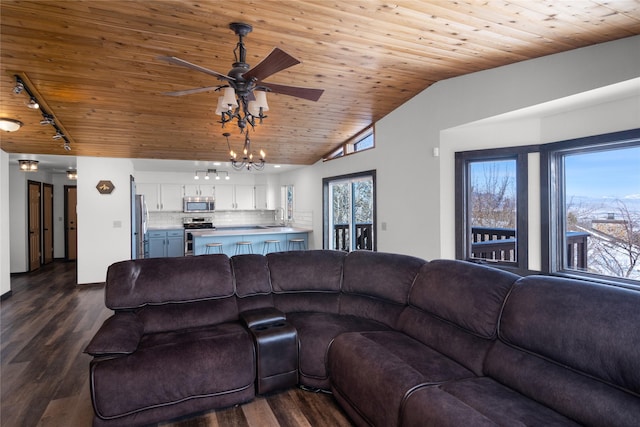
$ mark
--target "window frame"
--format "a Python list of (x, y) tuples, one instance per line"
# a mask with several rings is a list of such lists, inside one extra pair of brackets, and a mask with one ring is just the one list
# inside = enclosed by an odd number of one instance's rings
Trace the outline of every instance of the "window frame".
[[(528, 154), (537, 151), (537, 146), (523, 146), (519, 147), (500, 148), (455, 152), (455, 253), (456, 259), (462, 259), (470, 261), (490, 264), (525, 275), (528, 271), (528, 247), (529, 243), (528, 228)], [(469, 167), (472, 162), (495, 161), (502, 160), (516, 160), (516, 261), (499, 261), (477, 258), (471, 258), (471, 247), (472, 243), (470, 226), (471, 221), (469, 208), (469, 198), (470, 178)]]
[[(351, 138), (350, 138), (338, 147), (323, 157), (323, 161), (327, 161), (349, 156), (353, 154), (365, 152), (375, 148), (375, 130), (374, 125), (372, 125), (359, 132)], [(373, 138), (371, 147), (360, 149), (356, 149), (357, 144), (370, 136)]]
[(541, 220), (541, 259), (543, 272), (563, 277), (584, 279), (610, 285), (638, 288), (640, 284), (639, 280), (604, 275), (565, 268), (565, 255), (566, 237), (563, 232), (566, 228), (566, 196), (564, 192), (564, 171), (563, 160), (565, 155), (588, 153), (628, 147), (640, 145), (640, 128), (630, 130), (573, 139), (545, 144), (541, 146), (540, 154), (541, 204), (542, 213)]

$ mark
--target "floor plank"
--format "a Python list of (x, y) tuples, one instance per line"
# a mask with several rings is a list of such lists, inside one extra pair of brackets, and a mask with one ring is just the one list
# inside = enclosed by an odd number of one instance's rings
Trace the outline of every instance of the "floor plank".
[[(58, 427), (90, 427), (93, 419), (88, 373), (91, 357), (81, 352), (102, 323), (112, 313), (104, 305), (104, 285), (76, 285), (76, 264), (56, 261), (30, 273), (12, 275), (11, 282), (12, 295), (0, 303), (0, 426), (5, 427), (28, 427), (35, 426)], [(245, 405), (207, 413), (176, 421), (159, 424), (163, 427), (346, 427), (353, 426), (331, 395), (292, 389), (256, 399)]]

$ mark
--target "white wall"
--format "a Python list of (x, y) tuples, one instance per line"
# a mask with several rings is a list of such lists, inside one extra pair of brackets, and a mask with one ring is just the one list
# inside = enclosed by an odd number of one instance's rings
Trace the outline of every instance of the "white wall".
[(0, 296), (4, 295), (11, 290), (10, 283), (10, 239), (4, 238), (10, 234), (9, 185), (9, 163), (8, 154), (4, 151), (0, 149), (0, 236), (3, 236), (0, 239)]
[[(552, 141), (639, 127), (640, 117), (633, 107), (638, 105), (640, 96), (630, 92), (628, 99), (587, 106), (574, 106), (563, 112), (538, 109), (535, 116), (521, 116), (516, 119), (498, 120), (493, 123), (478, 123), (474, 129), (464, 127), (470, 123), (558, 100), (640, 77), (640, 35), (612, 42), (545, 57), (442, 81), (425, 90), (378, 122), (375, 129), (376, 148), (370, 151), (323, 163), (281, 176), (281, 180), (294, 182), (299, 209), (314, 209), (314, 248), (322, 248), (322, 206), (321, 179), (325, 177), (371, 169), (377, 169), (378, 235), (378, 250), (416, 255), (427, 259), (455, 257), (454, 189), (454, 152), (463, 150)], [(439, 148), (440, 157), (433, 157), (433, 148)], [(387, 231), (380, 231), (381, 222), (387, 222)], [(621, 111), (624, 105), (632, 110)]]
[[(77, 271), (79, 284), (105, 282), (107, 267), (114, 262), (129, 259), (131, 255), (130, 190), (130, 177), (133, 173), (133, 166), (129, 159), (78, 157), (77, 162), (78, 179), (77, 184), (78, 248)], [(102, 180), (110, 180), (116, 188), (110, 195), (99, 194), (95, 186)]]

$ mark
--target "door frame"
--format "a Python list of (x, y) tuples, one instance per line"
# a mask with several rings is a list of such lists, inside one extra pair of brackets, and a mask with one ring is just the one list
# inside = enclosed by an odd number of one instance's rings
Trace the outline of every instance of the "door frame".
[[(42, 187), (42, 183), (38, 181), (28, 180), (27, 183), (27, 237), (28, 271), (33, 271), (38, 269), (42, 264)], [(37, 186), (38, 190), (37, 224), (32, 228), (37, 229), (38, 235), (38, 267), (32, 267), (32, 252), (34, 249), (32, 246), (31, 231), (32, 227), (31, 220), (32, 216), (31, 201), (31, 192), (33, 186)]]
[[(65, 260), (69, 261), (69, 248), (68, 227), (68, 193), (71, 188), (75, 188), (77, 192), (77, 185), (64, 185), (64, 230), (65, 252)], [(76, 219), (76, 236), (77, 234), (77, 217)], [(76, 255), (77, 253), (77, 241), (76, 243)], [(77, 193), (76, 195), (76, 201), (77, 199)]]
[[(41, 233), (42, 248), (41, 253), (41, 264), (46, 264), (52, 262), (54, 259), (55, 238), (54, 231), (54, 188), (53, 184), (43, 182), (41, 192), (41, 204), (42, 208)], [(50, 229), (49, 231), (51, 239), (51, 247), (49, 248), (45, 247), (46, 240), (45, 235), (46, 215), (46, 207), (48, 203), (50, 207)], [(46, 201), (45, 194), (45, 189), (50, 189), (51, 195), (50, 199)], [(45, 253), (50, 250), (51, 258), (48, 260)]]

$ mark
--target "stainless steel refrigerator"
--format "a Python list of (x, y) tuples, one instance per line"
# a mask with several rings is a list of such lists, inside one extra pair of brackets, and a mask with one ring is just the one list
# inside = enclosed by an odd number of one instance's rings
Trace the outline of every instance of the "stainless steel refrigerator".
[(144, 195), (135, 195), (134, 210), (134, 216), (135, 216), (132, 239), (135, 243), (135, 253), (132, 254), (132, 259), (147, 258), (147, 232), (148, 212), (145, 201)]

